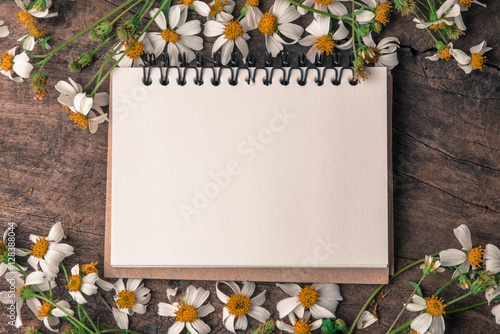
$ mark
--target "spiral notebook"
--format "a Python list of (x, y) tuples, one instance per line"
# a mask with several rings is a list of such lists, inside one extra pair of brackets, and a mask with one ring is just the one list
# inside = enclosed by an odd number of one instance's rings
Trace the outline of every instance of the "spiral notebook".
[(385, 68), (370, 68), (370, 78), (361, 84), (351, 81), (352, 69), (327, 67), (316, 68), (176, 67), (153, 66), (142, 68), (118, 68), (112, 72), (109, 138), (105, 265), (105, 276), (184, 279), (360, 283), (387, 283), (392, 263), (392, 206), (390, 101), (391, 81)]

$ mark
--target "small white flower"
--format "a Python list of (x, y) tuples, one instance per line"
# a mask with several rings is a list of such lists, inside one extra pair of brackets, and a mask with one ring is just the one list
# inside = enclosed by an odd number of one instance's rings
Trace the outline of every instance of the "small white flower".
[(280, 301), (276, 306), (279, 313), (279, 318), (283, 318), (294, 311), (298, 318), (303, 318), (305, 310), (308, 309), (313, 317), (317, 319), (328, 318), (335, 318), (335, 311), (339, 303), (343, 299), (340, 293), (340, 287), (336, 284), (324, 284), (314, 283), (303, 288), (296, 284), (287, 283), (289, 284), (277, 284), (281, 289), (291, 296)]
[(399, 40), (395, 37), (389, 37), (383, 38), (377, 45), (373, 40), (371, 32), (366, 35), (368, 36), (363, 37), (363, 41), (369, 48), (364, 51), (361, 58), (369, 63), (373, 63), (379, 67), (384, 66), (391, 70), (399, 63), (397, 58), (397, 54), (396, 52), (399, 47)]
[(442, 266), (450, 267), (453, 266), (459, 266), (455, 272), (454, 271), (452, 278), (469, 271), (471, 267), (474, 269), (483, 262), (483, 257), (484, 251), (480, 246), (473, 249), (472, 244), (470, 230), (466, 225), (463, 224), (453, 230), (456, 237), (462, 246), (462, 250), (454, 249), (448, 249), (440, 252), (440, 261)]
[[(287, 0), (275, 0), (269, 11), (262, 16), (257, 26), (260, 31), (264, 36), (267, 51), (271, 53), (273, 57), (276, 57), (283, 48), (283, 44), (293, 44), (299, 41), (303, 33), (304, 29), (299, 25), (290, 23), (300, 17), (300, 15), (295, 6), (292, 6)], [(287, 42), (280, 36), (283, 35), (291, 40), (291, 42)], [(242, 21), (246, 22), (245, 17)]]
[(55, 85), (55, 89), (61, 93), (57, 100), (60, 104), (68, 108), (73, 107), (74, 100), (75, 96), (79, 93), (83, 93), (83, 87), (70, 78), (68, 77), (69, 83), (65, 81), (60, 81)]
[(434, 55), (426, 57), (426, 59), (433, 61), (437, 61), (440, 59), (450, 60), (451, 56), (450, 52), (453, 48), (453, 44), (451, 42), (446, 46), (444, 47), (436, 53)]
[(232, 20), (234, 18), (231, 14), (233, 11), (235, 6), (235, 2), (231, 0), (214, 0), (208, 4), (209, 10), (208, 14), (206, 16), (206, 9), (204, 8), (200, 11), (197, 12), (203, 16), (207, 17), (207, 20), (214, 20), (222, 23), (226, 23)]
[(370, 312), (365, 310), (362, 314), (357, 324), (357, 329), (363, 329), (368, 327), (378, 321), (378, 318)]
[(212, 51), (212, 55), (220, 49), (221, 49), (221, 61), (222, 65), (226, 65), (229, 61), (235, 45), (236, 45), (242, 54), (244, 63), (249, 52), (247, 41), (251, 37), (247, 34), (248, 28), (243, 22), (231, 21), (227, 23), (223, 23), (216, 21), (206, 21), (204, 28), (204, 34), (209, 37), (218, 37), (213, 44)]
[(17, 47), (14, 47), (8, 51), (3, 54), (0, 63), (0, 72), (16, 82), (23, 82), (23, 78), (29, 78), (33, 67), (29, 62), (29, 58), (27, 54), (23, 52), (17, 55), (15, 54)]
[(59, 308), (65, 309), (64, 310), (71, 315), (75, 314), (70, 308), (69, 302), (63, 301), (55, 302), (60, 308), (54, 306), (45, 300), (42, 304), (37, 298), (31, 298), (27, 300), (27, 304), (32, 311), (38, 319), (43, 322), (46, 328), (53, 332), (58, 332), (58, 330), (51, 327), (59, 325), (59, 317), (65, 317), (68, 315)]
[[(193, 50), (200, 51), (203, 47), (203, 39), (195, 35), (201, 32), (201, 24), (199, 20), (194, 20), (186, 22), (187, 16), (187, 10), (181, 10), (181, 6), (171, 6), (168, 18), (169, 22), (167, 23), (164, 15), (162, 11), (154, 20), (162, 31), (158, 33), (154, 32), (147, 33), (147, 36), (151, 42), (156, 56), (159, 56), (167, 45), (167, 52), (169, 56), (170, 65), (178, 65), (178, 54), (185, 55), (188, 63), (195, 59), (196, 56)], [(158, 9), (154, 9), (150, 11), (151, 17), (155, 15)]]
[(233, 291), (230, 297), (219, 290), (219, 282), (216, 283), (216, 290), (218, 298), (225, 304), (222, 317), (223, 323), (227, 330), (233, 333), (239, 329), (246, 330), (248, 324), (247, 315), (263, 323), (267, 321), (271, 313), (261, 306), (265, 301), (265, 290), (256, 296), (251, 298), (255, 290), (255, 283), (251, 282), (243, 282), (242, 290), (234, 281), (220, 281), (229, 286)]
[(472, 70), (477, 69), (482, 70), (486, 61), (486, 57), (483, 54), (493, 49), (486, 46), (486, 41), (484, 41), (477, 45), (470, 48), (470, 56), (466, 54), (462, 51), (458, 49), (451, 49), (450, 53), (455, 59), (458, 63), (459, 67), (463, 69), (466, 74), (469, 74)]
[(376, 21), (384, 25), (385, 25), (389, 22), (389, 18), (391, 13), (391, 8), (392, 6), (390, 1), (386, 0), (362, 0), (369, 8), (364, 10), (356, 16), (356, 20), (362, 25), (369, 24), (374, 21)]
[(486, 270), (490, 271), (490, 272), (495, 274), (500, 272), (500, 251), (498, 247), (494, 245), (490, 244), (487, 244), (486, 246), (484, 255)]
[(9, 31), (8, 26), (2, 26), (4, 23), (4, 21), (0, 20), (0, 36), (1, 38), (6, 37), (9, 35)]
[(312, 323), (309, 321), (310, 317), (310, 312), (305, 312), (304, 317), (297, 319), (296, 318), (293, 312), (288, 315), (291, 326), (282, 321), (278, 320), (276, 322), (276, 326), (281, 330), (291, 333), (300, 334), (305, 333), (309, 333), (321, 327), (322, 325), (322, 320), (320, 319), (313, 322)]
[(426, 311), (417, 316), (411, 323), (411, 328), (420, 334), (426, 333), (428, 331), (433, 334), (444, 334), (445, 330), (445, 324), (443, 316), (445, 305), (441, 299), (433, 296), (425, 299), (417, 295), (412, 296), (413, 303), (408, 303), (407, 308), (409, 311), (416, 312)]
[(500, 305), (495, 305), (497, 306), (493, 307), (491, 311), (495, 317), (496, 324), (499, 324), (500, 326)]
[(204, 17), (208, 16), (210, 12), (210, 8), (205, 2), (197, 0), (179, 0), (179, 6), (180, 6), (182, 10), (186, 10), (190, 8), (194, 10), (200, 15)]
[(210, 327), (203, 322), (200, 318), (204, 317), (211, 313), (216, 309), (210, 303), (203, 305), (210, 293), (202, 288), (196, 288), (193, 286), (189, 286), (186, 291), (185, 295), (180, 302), (172, 302), (172, 297), (174, 297), (178, 289), (173, 290), (168, 289), (166, 294), (171, 304), (165, 303), (159, 303), (158, 306), (159, 309), (158, 314), (165, 317), (175, 317), (175, 322), (168, 330), (168, 334), (178, 334), (186, 327), (190, 333), (206, 334), (210, 332)]
[(64, 234), (61, 222), (57, 222), (51, 229), (47, 237), (44, 237), (31, 234), (29, 237), (33, 244), (30, 257), (28, 258), (28, 262), (36, 271), (40, 267), (42, 271), (46, 274), (49, 280), (57, 275), (59, 271), (59, 263), (65, 258), (73, 254), (73, 247), (67, 244), (58, 243), (64, 238)]
[[(348, 13), (346, 8), (340, 1), (336, 0), (306, 0), (300, 3), (303, 5), (309, 7), (313, 6), (314, 9), (326, 12), (330, 12), (330, 13), (338, 16), (342, 16)], [(305, 15), (309, 12), (308, 10), (300, 7), (298, 7), (297, 10), (301, 15)], [(317, 18), (319, 14), (313, 13), (315, 18)]]
[(341, 40), (347, 37), (349, 32), (340, 20), (339, 23), (339, 27), (333, 34), (330, 30), (330, 18), (325, 16), (320, 15), (314, 20), (311, 23), (305, 30), (311, 34), (299, 40), (299, 44), (303, 46), (311, 46), (306, 55), (307, 59), (312, 63), (314, 63), (317, 55), (325, 54), (330, 55), (334, 53), (334, 50), (337, 46), (335, 41)]
[[(22, 41), (22, 46), (24, 50), (28, 51), (32, 51), (38, 41), (41, 44), (46, 35), (45, 30), (38, 28), (34, 27), (30, 27), (29, 29), (29, 33), (21, 36), (22, 37), (18, 39), (18, 41)], [(45, 45), (45, 49), (50, 49), (50, 46), (47, 42)]]
[(71, 269), (71, 276), (69, 277), (69, 281), (66, 287), (73, 300), (80, 304), (84, 304), (87, 303), (82, 293), (83, 293), (89, 296), (97, 293), (97, 287), (95, 284), (99, 276), (95, 273), (91, 273), (86, 275), (81, 272), (78, 264)]
[(249, 29), (256, 29), (260, 20), (264, 14), (262, 12), (258, 7), (259, 1), (257, 0), (247, 0), (245, 5), (247, 8), (246, 13), (244, 18), (246, 21), (247, 26), (248, 24)]
[[(118, 64), (119, 67), (137, 67), (144, 64), (144, 63), (141, 57), (145, 52), (149, 53), (154, 51), (153, 47), (151, 43), (148, 38), (145, 38), (146, 34), (144, 32), (137, 41)], [(118, 61), (126, 50), (129, 48), (129, 45), (120, 44), (116, 46), (119, 47), (118, 52), (112, 57)]]
[[(437, 19), (429, 22), (427, 22), (414, 18), (413, 21), (417, 23), (416, 27), (420, 29), (427, 29), (434, 30), (443, 29), (445, 24), (450, 26), (454, 24), (453, 18), (455, 18), (461, 15), (460, 11), (460, 7), (457, 3), (456, 4), (457, 0), (446, 0), (438, 9), (436, 12)], [(456, 22), (457, 26), (460, 30), (465, 30), (465, 26), (459, 26), (460, 22)]]
[(146, 311), (147, 304), (151, 298), (150, 289), (146, 288), (142, 283), (141, 285), (142, 279), (128, 279), (126, 286), (123, 282), (123, 279), (120, 278), (116, 283), (115, 281), (114, 287), (116, 294), (114, 298), (117, 308), (121, 312), (129, 315), (133, 315), (135, 313), (144, 314)]
[(80, 126), (80, 128), (85, 129), (88, 127), (91, 133), (96, 133), (99, 124), (107, 120), (107, 114), (103, 113), (102, 107), (109, 105), (109, 94), (104, 92), (102, 93), (97, 93), (94, 98), (89, 97), (84, 93), (79, 93), (75, 95), (72, 105), (68, 107), (73, 112), (70, 116), (74, 123)]
[[(6, 260), (10, 255), (7, 248), (8, 244), (8, 235), (11, 230), (12, 229), (8, 228), (4, 232), (2, 241), (0, 244), (0, 277), (4, 275), (8, 269), (9, 269), (10, 265), (6, 263), (9, 260)], [(24, 251), (15, 247), (15, 256), (26, 256), (30, 253), (25, 251)], [(20, 267), (24, 270), (27, 270), (23, 268), (25, 267)], [(13, 225), (16, 226), (16, 224)]]
[(37, 18), (47, 18), (54, 17), (58, 15), (58, 13), (49, 13), (49, 10), (52, 5), (52, 0), (38, 0), (35, 4), (31, 9), (27, 10), (26, 7), (30, 4), (31, 0), (15, 0), (15, 2), (23, 11), (28, 13)]
[(438, 272), (439, 273), (444, 272), (444, 268), (440, 267), (441, 266), (441, 262), (439, 260), (433, 261), (433, 257), (426, 254), (424, 262), (425, 263), (420, 266), (420, 269), (423, 269), (426, 274), (434, 273)]

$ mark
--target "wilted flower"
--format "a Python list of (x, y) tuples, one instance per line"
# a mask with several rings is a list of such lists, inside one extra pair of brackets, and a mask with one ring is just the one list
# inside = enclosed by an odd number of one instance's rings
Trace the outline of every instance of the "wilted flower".
[(37, 73), (33, 75), (32, 74), (31, 81), (34, 91), (34, 98), (32, 99), (37, 99), (42, 100), (44, 96), (45, 96), (49, 95), (46, 89), (47, 78), (49, 78), (41, 73)]
[(420, 265), (420, 269), (423, 269), (424, 274), (427, 275), (439, 272), (443, 272), (445, 268), (440, 268), (441, 264), (439, 260), (434, 261), (433, 257), (431, 256), (426, 255), (425, 258), (424, 264)]

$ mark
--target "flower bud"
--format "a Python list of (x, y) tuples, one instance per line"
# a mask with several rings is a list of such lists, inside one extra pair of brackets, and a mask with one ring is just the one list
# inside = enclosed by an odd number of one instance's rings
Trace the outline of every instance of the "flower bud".
[(93, 55), (90, 53), (85, 53), (79, 55), (77, 60), (82, 69), (87, 66), (91, 63), (93, 59)]
[(135, 38), (137, 33), (138, 33), (138, 25), (134, 22), (130, 20), (128, 20), (118, 28), (117, 33), (118, 31), (118, 38), (124, 43), (128, 43), (132, 42)]
[(458, 279), (458, 284), (462, 289), (466, 290), (470, 288), (471, 283), (472, 283), (470, 279), (466, 278), (468, 277), (464, 275), (460, 275), (460, 277)]
[(470, 291), (476, 295), (481, 293), (487, 290), (487, 289), (495, 286), (495, 276), (489, 272), (488, 271), (484, 271), (477, 275), (475, 280), (472, 284), (470, 288)]
[(37, 73), (33, 75), (32, 74), (31, 81), (34, 91), (34, 98), (32, 99), (37, 99), (42, 100), (44, 96), (45, 96), (49, 95), (46, 89), (47, 76), (46, 76), (41, 73)]
[(335, 326), (335, 330), (338, 330), (344, 332), (348, 330), (346, 323), (342, 319), (338, 318), (336, 318), (334, 324)]
[(99, 23), (94, 29), (92, 29), (89, 33), (89, 35), (90, 39), (95, 40), (95, 41), (100, 40), (109, 36), (113, 29), (113, 23), (108, 21), (107, 21)]
[(449, 38), (452, 40), (456, 40), (461, 36), (465, 34), (464, 32), (459, 29), (456, 25), (451, 25), (453, 26), (446, 26), (444, 30), (444, 31), (448, 38)]
[(380, 33), (381, 32), (383, 27), (382, 23), (378, 22), (379, 21), (374, 21), (371, 26), (373, 31), (376, 33)]
[(36, 10), (41, 12), (45, 11), (47, 7), (46, 5), (46, 1), (44, 0), (37, 0), (33, 3), (33, 7), (32, 8)]
[(79, 62), (76, 60), (74, 60), (69, 63), (68, 67), (71, 72), (81, 72), (82, 68), (80, 66)]

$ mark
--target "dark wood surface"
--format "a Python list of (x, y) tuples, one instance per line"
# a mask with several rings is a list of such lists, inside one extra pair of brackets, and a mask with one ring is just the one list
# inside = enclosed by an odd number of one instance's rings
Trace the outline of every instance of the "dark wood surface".
[[(460, 248), (451, 230), (464, 222), (471, 228), (474, 245), (490, 243), (500, 245), (499, 221), (500, 201), (500, 107), (499, 39), (498, 34), (500, 5), (498, 1), (487, 1), (488, 9), (475, 5), (463, 16), (468, 29), (465, 36), (454, 45), (464, 51), (484, 40), (494, 49), (487, 54), (486, 68), (466, 76), (454, 61), (434, 63), (424, 59), (434, 53), (433, 44), (425, 32), (417, 31), (410, 19), (395, 14), (381, 36), (395, 36), (400, 39), (399, 64), (394, 70), (393, 119), (394, 210), (395, 224), (395, 264), (398, 269), (424, 256), (450, 247)], [(50, 89), (49, 96), (42, 101), (34, 101), (29, 83), (17, 84), (2, 76), (0, 80), (0, 225), (3, 230), (11, 220), (18, 223), (18, 245), (29, 248), (28, 235), (32, 233), (44, 235), (55, 222), (62, 221), (68, 242), (75, 247), (77, 253), (66, 260), (67, 266), (94, 261), (103, 262), (106, 179), (107, 123), (94, 136), (70, 123), (67, 112), (60, 107), (53, 85), (69, 76), (84, 85), (100, 65), (100, 60), (85, 72), (75, 75), (67, 71), (67, 63), (80, 53), (92, 50), (97, 44), (84, 36), (55, 57), (46, 68)], [(210, 300), (217, 310), (205, 319), (214, 332), (226, 333), (221, 321), (222, 307), (215, 294), (215, 282), (148, 280), (145, 285), (154, 292), (146, 314), (131, 317), (131, 328), (144, 333), (166, 333), (172, 320), (157, 316), (157, 302), (166, 301), (165, 288), (180, 285), (181, 290), (192, 284), (211, 290)], [(54, 47), (116, 6), (121, 1), (54, 1), (59, 17), (41, 22), (52, 37), (50, 42)], [(386, 298), (377, 297), (381, 322), (363, 331), (367, 333), (384, 333), (413, 289), (405, 282), (420, 279), (420, 271), (415, 268), (399, 277), (385, 289)], [(487, 305), (463, 313), (455, 314), (446, 320), (447, 333), (492, 333), (500, 331)], [(351, 324), (358, 311), (376, 286), (368, 285), (341, 285), (343, 298), (336, 315)], [(2, 53), (14, 46), (24, 30), (16, 24), (14, 16), (18, 9), (13, 1), (1, 1), (0, 18), (7, 23), (12, 34), (0, 41)], [(277, 319), (275, 304), (286, 295), (272, 283), (258, 283), (257, 291), (268, 289), (266, 306)], [(98, 317), (105, 328), (113, 326), (114, 320), (102, 300), (95, 304), (96, 298), (90, 298), (94, 317)], [(451, 276), (449, 271), (431, 277), (423, 283), (424, 294), (431, 294)], [(264, 50), (262, 37), (252, 33), (250, 47), (258, 56), (261, 63)], [(41, 327), (42, 332), (48, 332), (25, 305), (22, 312), (25, 325)], [(0, 312), (0, 333), (21, 333), (8, 325), (6, 312)], [(442, 295), (446, 301), (463, 294), (457, 287), (450, 287)], [(484, 300), (484, 294), (456, 304), (457, 308)], [(68, 296), (61, 281), (55, 293), (68, 300)], [(415, 313), (404, 312), (400, 324), (414, 317)], [(209, 56), (212, 43), (207, 42), (204, 53)], [(112, 303), (112, 293), (103, 295), (108, 303)], [(264, 10), (269, 8), (271, 1), (261, 1)], [(2, 291), (8, 287), (3, 279), (0, 284)], [(306, 25), (312, 18), (308, 16), (301, 20)], [(306, 51), (298, 47), (292, 47), (294, 51)]]

